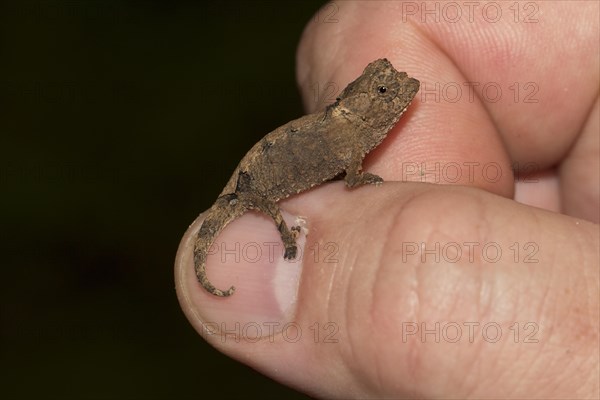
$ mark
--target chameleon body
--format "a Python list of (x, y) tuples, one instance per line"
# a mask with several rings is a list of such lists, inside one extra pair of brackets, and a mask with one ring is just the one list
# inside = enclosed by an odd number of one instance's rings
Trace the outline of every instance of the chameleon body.
[(420, 82), (403, 72), (398, 72), (387, 59), (379, 59), (369, 64), (361, 75), (344, 89), (334, 103), (327, 106), (323, 111), (311, 114), (289, 122), (268, 134), (251, 148), (239, 164), (224, 189), (206, 215), (195, 242), (194, 253), (195, 270), (199, 282), (208, 292), (221, 297), (230, 296), (236, 290), (233, 286), (226, 290), (221, 290), (212, 285), (206, 275), (206, 261), (209, 248), (226, 225), (249, 210), (261, 211), (273, 219), (280, 234), (285, 250), (284, 259), (295, 259), (297, 250), (296, 241), (299, 227), (289, 228), (282, 217), (277, 201), (306, 190), (334, 178), (343, 177), (348, 188), (366, 184), (377, 184), (383, 181), (379, 176), (362, 171), (362, 162), (366, 154), (381, 143), (409, 105), (419, 89)]

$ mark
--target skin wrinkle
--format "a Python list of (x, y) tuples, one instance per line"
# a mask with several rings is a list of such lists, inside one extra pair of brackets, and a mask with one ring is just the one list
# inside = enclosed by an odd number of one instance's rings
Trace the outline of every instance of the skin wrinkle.
[[(544, 286), (544, 291), (542, 295), (537, 297), (539, 300), (539, 304), (536, 308), (535, 313), (538, 317), (552, 321), (558, 321), (557, 301), (565, 301), (562, 297), (560, 299), (551, 296), (551, 288), (557, 286), (552, 282), (556, 282), (555, 274), (557, 269), (549, 266), (551, 275), (548, 279), (549, 284)], [(567, 365), (574, 361), (570, 358), (565, 359), (561, 358), (550, 363), (550, 367), (555, 367), (555, 363), (561, 363), (561, 368), (557, 370), (564, 372), (565, 374), (568, 369)], [(539, 365), (537, 356), (534, 361), (535, 367), (527, 370), (531, 375), (535, 375), (537, 370), (547, 368), (549, 364), (547, 358), (542, 365)], [(546, 352), (546, 348), (551, 345), (551, 340), (543, 340), (538, 343), (538, 353), (543, 354)], [(552, 381), (546, 383), (556, 388), (560, 387), (560, 383), (564, 381), (559, 373)], [(541, 225), (537, 216), (534, 213), (534, 219), (538, 227)], [(552, 253), (549, 258), (552, 258), (551, 265), (554, 265), (556, 259)], [(557, 324), (554, 322), (551, 329), (554, 329)], [(545, 232), (541, 228), (537, 231)], [(552, 311), (550, 311), (549, 307), (552, 307)], [(553, 354), (550, 350), (549, 354)]]
[(570, 357), (564, 357), (560, 360), (564, 361), (563, 367), (557, 371), (559, 371), (556, 376), (549, 384), (552, 384), (555, 390), (561, 386), (566, 382), (570, 381), (571, 378), (569, 372), (566, 372), (571, 368), (571, 366), (576, 360)]
[[(382, 268), (377, 268), (372, 286), (370, 292), (370, 296), (367, 301), (370, 303), (369, 310), (369, 320), (372, 327), (377, 327), (378, 325), (374, 318), (375, 312), (374, 306), (378, 292), (374, 287), (381, 281), (380, 276), (381, 276)], [(372, 354), (374, 355), (375, 375), (376, 380), (374, 386), (375, 391), (379, 387), (383, 388), (387, 386), (380, 367), (383, 365), (382, 356), (385, 352), (374, 351)], [(382, 262), (383, 256), (383, 247), (385, 243), (380, 245), (380, 250), (378, 253), (378, 257), (374, 264), (380, 266), (386, 265)], [(395, 226), (391, 223), (387, 229), (389, 233), (389, 228)], [(389, 234), (384, 236), (389, 239)], [(386, 243), (389, 241), (386, 238)]]
[(373, 355), (372, 360), (373, 358), (373, 363), (375, 367), (375, 382), (373, 382), (372, 387), (375, 391), (378, 388), (387, 388), (386, 382), (381, 371), (383, 354), (377, 351), (372, 353)]
[(326, 313), (328, 320), (333, 320), (331, 310), (332, 309), (331, 304), (331, 298), (333, 289), (333, 285), (336, 280), (335, 277), (338, 273), (340, 264), (339, 262), (337, 263), (333, 263), (333, 270), (331, 274), (329, 274), (329, 279), (327, 285), (327, 291), (325, 300), (326, 308)]
[[(598, 277), (595, 277), (588, 274), (583, 276), (569, 288), (570, 290), (571, 299), (574, 299), (574, 294), (584, 292), (586, 301), (582, 307), (588, 315), (593, 315), (598, 313), (598, 310), (594, 310), (593, 305), (598, 302), (593, 300), (590, 294), (593, 290), (589, 288), (593, 283), (598, 281)], [(592, 271), (592, 267), (588, 265), (586, 258), (580, 255), (585, 254), (583, 249), (585, 246), (582, 242), (582, 240), (586, 240), (587, 236), (582, 236), (581, 231), (577, 228), (572, 228), (574, 231), (573, 235), (569, 235), (576, 239), (573, 243), (577, 246), (572, 253), (576, 254), (577, 260), (574, 260), (573, 266), (576, 266), (586, 274), (588, 270)], [(579, 317), (575, 322), (574, 329), (578, 329), (583, 334), (575, 334), (575, 339), (582, 342), (588, 335), (592, 337), (597, 334), (597, 327), (595, 332), (591, 332), (592, 328), (588, 330), (586, 326), (577, 326), (580, 321)], [(569, 304), (565, 309), (572, 309)], [(577, 304), (573, 300), (572, 303)]]
[[(324, 301), (326, 309), (325, 313), (328, 321), (334, 321), (333, 315), (336, 313), (331, 311), (334, 307), (332, 305), (332, 296), (334, 288), (334, 283), (338, 281), (337, 277), (341, 270), (340, 266), (345, 264), (345, 260), (338, 260), (338, 262), (328, 263), (327, 268), (333, 268), (333, 271), (326, 275), (328, 275), (326, 294)], [(321, 253), (319, 256), (318, 262), (322, 264)], [(318, 267), (319, 274), (321, 274), (322, 267)], [(319, 241), (317, 245), (321, 248), (321, 241)]]
[[(488, 295), (485, 302), (482, 301), (481, 290), (478, 292), (479, 296), (477, 306), (477, 312), (480, 317), (482, 321), (488, 319), (491, 314), (494, 290), (496, 286), (490, 283), (488, 279), (485, 279), (486, 284), (491, 288), (488, 291)], [(484, 340), (479, 340), (481, 341), (476, 341), (477, 345), (477, 350), (475, 354), (484, 354)], [(476, 382), (482, 382), (484, 379), (477, 379)], [(483, 276), (481, 281), (483, 286), (484, 279)], [(477, 369), (478, 372), (481, 373), (481, 369)], [(478, 363), (482, 362), (480, 359)], [(487, 315), (489, 317), (484, 317)], [(475, 365), (475, 363), (472, 364)]]
[[(531, 231), (536, 232), (545, 232), (542, 228), (542, 223), (539, 218), (538, 214), (533, 212), (533, 208), (524, 208), (527, 213), (531, 216), (530, 220), (532, 225), (535, 224), (535, 225)], [(549, 294), (550, 286), (552, 285), (545, 285), (544, 288), (544, 292), (541, 297), (540, 302), (539, 308), (537, 311), (538, 318), (539, 317), (543, 316), (544, 308)], [(549, 256), (552, 260), (551, 265), (554, 265), (555, 259), (554, 253), (552, 251)], [(555, 273), (555, 268), (552, 268), (552, 273)], [(551, 282), (552, 277), (550, 277)]]
[(595, 354), (591, 353), (590, 353), (588, 357), (589, 357), (590, 361), (587, 365), (583, 365), (583, 362), (578, 371), (582, 373), (579, 375), (584, 376), (588, 376), (586, 383), (587, 382), (594, 382), (594, 385), (591, 384), (587, 385), (583, 385), (579, 388), (585, 387), (589, 387), (597, 385), (597, 376), (594, 374), (590, 374), (589, 372), (591, 368), (590, 367), (594, 365), (595, 359)]
[[(469, 363), (464, 363), (468, 366), (471, 366), (470, 370), (466, 370), (457, 377), (458, 382), (457, 383), (460, 388), (462, 382), (462, 388), (467, 388), (471, 387), (471, 393), (476, 393), (476, 391), (480, 389), (482, 384), (488, 384), (482, 380), (484, 379), (479, 379), (467, 381), (468, 378), (471, 377), (471, 371), (476, 373), (481, 371), (481, 369), (475, 367), (478, 363), (473, 362)], [(485, 350), (483, 348), (486, 343), (482, 340), (478, 341), (475, 341), (475, 343), (479, 342), (477, 346), (478, 352), (473, 352), (476, 361), (481, 361), (481, 354), (485, 354)], [(488, 319), (483, 317), (483, 314), (479, 313), (479, 317), (480, 321), (475, 321), (481, 323)], [(495, 359), (495, 363), (499, 363), (499, 359)], [(493, 369), (493, 366), (489, 366), (490, 369)], [(462, 368), (465, 368), (464, 364)], [(463, 378), (461, 381), (461, 375)], [(499, 377), (496, 378), (499, 380)]]
[[(576, 361), (574, 358), (566, 356), (568, 357), (561, 357), (560, 361), (556, 361), (561, 363), (561, 368), (557, 370), (557, 374), (552, 381), (547, 384), (552, 386), (554, 390), (561, 387), (564, 382), (570, 381), (571, 377), (570, 372), (569, 374), (568, 370), (573, 367), (570, 366)], [(542, 368), (545, 366), (541, 366)]]
[(494, 281), (490, 281), (487, 276), (481, 267), (479, 270), (479, 277), (480, 277), (478, 294), (477, 303), (477, 309), (476, 311), (479, 316), (491, 315), (492, 303), (493, 295), (495, 286), (493, 285)]
[[(418, 356), (420, 353), (417, 341), (417, 346), (410, 346), (406, 356), (406, 363), (408, 366), (408, 372), (411, 378), (411, 382), (416, 382), (419, 377), (417, 372), (421, 363)], [(414, 315), (418, 315), (417, 310), (421, 310), (421, 303), (418, 294), (421, 289), (420, 285), (413, 267), (413, 277), (410, 290), (415, 295), (410, 297), (417, 299), (416, 303), (410, 303)], [(410, 387), (409, 395), (416, 397), (416, 392), (414, 388)], [(415, 317), (415, 321), (417, 320)]]
[[(413, 265), (412, 267), (414, 276), (415, 288), (415, 297), (417, 300), (415, 307), (412, 311), (415, 321), (421, 321), (425, 320), (422, 304), (427, 304), (427, 290), (425, 286), (421, 284), (421, 280), (418, 273), (419, 269), (418, 265)], [(415, 380), (420, 380), (423, 373), (424, 372), (418, 368), (426, 364), (420, 359), (425, 356), (424, 352), (419, 351), (416, 347), (409, 360), (415, 363), (409, 366), (409, 370), (414, 372), (413, 376)], [(416, 203), (418, 209), (419, 199), (420, 197), (430, 192), (428, 191), (415, 194), (408, 199), (398, 214), (395, 220), (401, 221), (403, 214), (410, 210), (411, 206)], [(399, 224), (394, 224), (395, 227), (404, 226), (404, 224), (397, 223)]]
[[(487, 377), (483, 371), (481, 367), (482, 361), (483, 361), (481, 357), (476, 357), (472, 363), (470, 363), (475, 374), (475, 376), (473, 379), (474, 384), (471, 386), (471, 390), (467, 392), (468, 396), (464, 396), (466, 397), (473, 398), (475, 393), (476, 394), (481, 390), (481, 386), (488, 384), (485, 380)], [(484, 344), (484, 341), (479, 341), (479, 349), (483, 349), (482, 348)]]
[[(496, 378), (492, 380), (493, 383), (506, 381), (505, 376), (510, 377), (514, 375), (513, 371), (509, 368), (502, 368), (501, 364), (502, 358), (502, 354), (504, 354), (504, 349), (509, 343), (501, 340), (493, 345), (498, 345), (502, 347), (497, 351), (498, 357), (493, 358), (493, 363), (489, 370), (497, 372), (494, 374), (489, 374), (488, 377)], [(522, 382), (526, 382), (525, 374), (515, 377), (513, 382), (514, 384), (508, 387), (498, 385), (498, 387), (504, 389), (506, 397), (515, 397), (511, 395), (514, 393), (518, 393), (517, 388)]]
[[(363, 378), (362, 386), (367, 389), (369, 393), (375, 393), (381, 388), (388, 387), (381, 371), (380, 351), (374, 351), (367, 354), (371, 356), (371, 363), (375, 368), (375, 381), (371, 381), (371, 376), (363, 376), (369, 380), (367, 382)], [(362, 299), (369, 303), (369, 325), (373, 329), (378, 329), (381, 325), (373, 317), (373, 304), (377, 291), (369, 290), (370, 295), (368, 299)], [(346, 308), (347, 312), (355, 311), (352, 302), (352, 295), (349, 290), (345, 290), (346, 304), (351, 305)], [(351, 338), (352, 355), (355, 360), (357, 358), (353, 348), (362, 348), (364, 345), (361, 341)], [(364, 268), (372, 268), (372, 265), (381, 265), (382, 252), (378, 251), (379, 256), (377, 260), (368, 266), (363, 265)], [(356, 369), (353, 369), (353, 374), (356, 379), (361, 379), (360, 369), (358, 375)], [(351, 268), (355, 271), (356, 262), (360, 257), (354, 257)], [(377, 276), (380, 271), (379, 267), (375, 273), (376, 277), (374, 282), (378, 281)], [(377, 333), (373, 332), (368, 336), (371, 338), (375, 337)], [(351, 365), (360, 365), (360, 362), (348, 364)], [(351, 287), (350, 283), (347, 288)], [(385, 354), (383, 351), (381, 354)]]
[[(508, 393), (514, 398), (514, 393), (519, 393), (518, 387), (528, 387), (531, 380), (530, 375), (535, 375), (535, 368), (526, 368), (522, 374), (512, 374), (510, 368), (504, 368), (503, 373), (498, 376), (506, 375), (513, 376), (514, 382), (513, 387), (509, 387)], [(516, 365), (522, 364), (518, 362), (524, 357), (525, 357), (525, 353), (519, 352), (514, 355), (513, 354), (514, 360), (513, 364)], [(522, 365), (527, 365), (531, 360), (530, 356), (528, 360), (527, 357)], [(535, 357), (533, 361), (535, 363), (541, 358)], [(507, 346), (509, 342), (504, 342), (503, 347)], [(521, 367), (522, 372), (524, 367)], [(535, 380), (535, 377), (532, 378)]]
[[(553, 267), (556, 261), (555, 253), (552, 249), (548, 250), (549, 254), (546, 258), (547, 268), (550, 268), (550, 272), (551, 276), (547, 279), (549, 284), (543, 286), (544, 290), (539, 299), (539, 303), (536, 308), (535, 313), (541, 320), (544, 316), (550, 300), (552, 300), (550, 296), (553, 278), (556, 272), (556, 268)], [(527, 210), (533, 218), (532, 219), (535, 223), (535, 232), (545, 232), (542, 228), (541, 223), (537, 214), (533, 213), (532, 209), (527, 208)], [(542, 341), (540, 352), (543, 352), (543, 347), (547, 345), (549, 341)], [(549, 315), (548, 320), (554, 320)], [(552, 304), (557, 305), (553, 300)]]
[[(482, 296), (478, 298), (478, 303), (479, 317), (482, 321), (491, 320), (498, 305), (505, 302), (504, 298), (509, 297), (499, 286), (497, 275), (492, 271), (488, 274), (490, 266), (480, 257), (476, 260), (479, 270), (483, 272), (482, 282), (485, 282), (490, 288), (488, 297), (486, 302)], [(477, 224), (475, 237), (479, 240), (479, 243), (487, 243), (492, 242), (495, 237), (491, 232), (491, 226), (494, 225), (494, 216), (489, 214), (488, 209), (480, 196), (473, 196), (474, 203), (478, 205), (477, 209), (480, 210), (481, 217), (476, 219), (484, 222)], [(520, 292), (513, 289), (509, 289), (515, 293), (513, 303), (518, 304), (520, 297)], [(513, 310), (519, 308), (513, 306)], [(483, 347), (483, 343), (480, 345)]]
[[(413, 193), (400, 203), (400, 208), (394, 208), (394, 214), (391, 218), (392, 222), (389, 226), (388, 233), (384, 236), (386, 240), (382, 243), (380, 260), (395, 256), (394, 252), (389, 250), (396, 248), (395, 243), (390, 242), (390, 237), (396, 237), (392, 233), (400, 228), (402, 230), (407, 225), (403, 222), (408, 212), (410, 218), (410, 213), (416, 203), (416, 209), (420, 208), (420, 200), (424, 195), (426, 199), (431, 191), (428, 185), (426, 190)], [(415, 321), (422, 320), (416, 317), (419, 313), (421, 301), (419, 280), (416, 273), (417, 269), (413, 264), (412, 269), (413, 283), (412, 288), (415, 295), (409, 297), (417, 299), (416, 303), (410, 304), (411, 310), (411, 315), (415, 315)], [(378, 290), (377, 286), (383, 283), (380, 279), (375, 279), (372, 291), (374, 295), (370, 309), (372, 319), (374, 314), (374, 305), (378, 302), (377, 294), (386, 292), (383, 290)], [(417, 366), (422, 364), (419, 359), (415, 359), (414, 365), (408, 367), (415, 379), (419, 378), (418, 370)], [(373, 326), (380, 326), (381, 324), (374, 320)], [(413, 358), (408, 356), (407, 360), (410, 362)], [(422, 355), (422, 353), (417, 352), (412, 354)], [(415, 392), (411, 386), (410, 393)], [(386, 265), (382, 260), (380, 265)], [(381, 354), (388, 354), (385, 350)], [(392, 262), (388, 265), (394, 265)]]
[[(422, 312), (421, 300), (422, 296), (420, 294), (423, 288), (422, 287), (417, 273), (418, 269), (414, 265), (410, 265), (413, 277), (412, 281), (411, 290), (414, 296), (410, 296), (411, 300), (411, 312), (414, 317), (415, 321), (420, 321), (424, 319), (418, 315)], [(422, 366), (421, 357), (423, 353), (419, 351), (419, 348), (415, 346), (410, 346), (406, 359), (409, 373), (412, 376), (410, 382), (417, 382), (420, 378), (420, 373)], [(401, 222), (404, 215), (411, 207), (413, 203), (419, 204), (419, 197), (429, 192), (429, 190), (416, 193), (411, 193), (404, 202), (402, 208), (394, 215), (393, 222), (390, 226), (392, 228), (389, 232), (404, 226)], [(413, 386), (409, 388), (409, 396), (414, 397), (419, 395), (415, 387)], [(389, 233), (386, 237), (386, 242), (383, 244), (382, 249), (390, 248), (388, 244), (390, 235)], [(417, 302), (412, 302), (413, 297)]]
[[(490, 226), (489, 218), (485, 218), (486, 212), (486, 208), (480, 196), (474, 196), (477, 205), (476, 209), (481, 216), (473, 218), (483, 222), (475, 225), (475, 237), (479, 243), (486, 243), (489, 236)], [(444, 233), (438, 228), (429, 233), (427, 242), (437, 242), (440, 237), (451, 237), (455, 236), (452, 231), (448, 233)], [(460, 376), (454, 378), (456, 384), (460, 387), (466, 388), (470, 387), (474, 388), (479, 386), (468, 381), (469, 374), (461, 374), (462, 380)], [(479, 272), (484, 270), (487, 266), (483, 265), (480, 258), (478, 261), (478, 266), (472, 265), (467, 265), (471, 270), (465, 273), (471, 283), (478, 278), (472, 279), (471, 275), (473, 270)], [(448, 304), (442, 311), (451, 310), (461, 310), (460, 303), (469, 300), (456, 295), (453, 305)], [(460, 286), (455, 287), (464, 283), (462, 280), (460, 282), (454, 281), (455, 289), (460, 289)], [(491, 304), (490, 303), (487, 311), (487, 315), (491, 315)], [(475, 302), (477, 311), (483, 311), (479, 309), (479, 302)], [(479, 317), (481, 320), (485, 313), (479, 312)], [(481, 284), (482, 278), (481, 273), (479, 273), (479, 281)], [(454, 217), (448, 217), (447, 219), (450, 223)], [(440, 226), (448, 226), (441, 222)], [(448, 292), (453, 292), (457, 290), (448, 290)]]
[[(479, 279), (479, 285), (480, 289), (476, 292), (480, 295), (476, 299), (476, 311), (480, 320), (488, 319), (492, 315), (492, 311), (495, 288), (497, 287), (495, 284), (489, 285), (489, 296), (487, 297), (487, 301), (483, 302), (484, 298), (482, 294), (482, 289), (486, 284), (490, 283), (489, 274), (485, 274), (486, 270), (481, 258), (473, 258), (474, 267), (477, 268)], [(472, 196), (473, 210), (476, 210), (479, 216), (474, 219), (478, 221), (484, 221), (475, 225), (474, 236), (480, 243), (487, 243), (487, 239), (489, 238), (490, 227), (490, 220), (487, 216), (486, 206), (480, 196)], [(496, 283), (496, 281), (491, 281), (491, 283)], [(480, 348), (484, 344), (481, 343)]]
[[(522, 384), (525, 388), (528, 382), (527, 373), (534, 374), (535, 368), (529, 368), (524, 371), (524, 373), (515, 377), (515, 384), (511, 392), (509, 388), (507, 394), (518, 393), (516, 387)], [(494, 359), (494, 365), (490, 370), (501, 371), (498, 375), (491, 375), (497, 379), (494, 380), (501, 383), (505, 375), (511, 377), (511, 370), (505, 370), (496, 366), (500, 365), (500, 359)], [(522, 309), (527, 308), (527, 303), (523, 306), (519, 305), (522, 298), (523, 289), (519, 290), (513, 290), (514, 294), (512, 294), (514, 306), (510, 307), (515, 312)], [(519, 365), (518, 360), (524, 356), (524, 353), (516, 352), (514, 365)], [(510, 343), (502, 340), (501, 342), (496, 343), (504, 348)], [(518, 316), (514, 314), (510, 320), (516, 321), (518, 320)], [(502, 354), (504, 350), (500, 349), (498, 353)], [(505, 300), (500, 299), (500, 303)], [(490, 307), (490, 316), (492, 315)], [(504, 298), (504, 294), (500, 296)]]
[[(352, 302), (352, 295), (349, 289), (349, 284), (346, 284), (343, 293), (343, 300), (342, 304), (347, 304), (344, 308), (344, 322), (345, 332), (347, 332), (348, 346), (344, 346), (348, 351), (342, 351), (341, 354), (345, 361), (346, 368), (351, 371), (351, 375), (356, 377), (355, 383), (360, 379), (360, 368), (358, 374), (354, 365), (361, 365), (354, 348), (361, 348), (361, 344), (355, 347), (356, 340), (353, 336), (353, 329), (351, 329), (350, 325), (353, 320), (351, 313), (353, 311)], [(360, 385), (363, 392), (371, 392), (372, 388), (361, 381)], [(344, 265), (348, 265), (348, 260), (347, 257), (344, 261)], [(354, 259), (351, 264), (357, 261), (355, 256)], [(358, 334), (360, 330), (355, 331)]]
[[(375, 378), (373, 382), (372, 375), (365, 376), (369, 380), (363, 382), (363, 386), (367, 388), (369, 392), (376, 392), (379, 386), (386, 387), (385, 380), (382, 376), (380, 368), (380, 362), (377, 355), (377, 350), (369, 354), (376, 357), (372, 361), (375, 367)], [(382, 325), (374, 318), (374, 304), (378, 291), (375, 286), (382, 281), (378, 277), (381, 271), (377, 269), (373, 283), (373, 289), (369, 290), (371, 294), (370, 299), (366, 299), (371, 303), (368, 307), (369, 311), (368, 317), (370, 326), (376, 329)], [(349, 335), (350, 343), (350, 351), (352, 359), (345, 361), (348, 366), (361, 365), (360, 361), (357, 357), (357, 353), (354, 352), (354, 348), (359, 348), (363, 347), (362, 338), (356, 338)], [(346, 320), (350, 322), (353, 318), (348, 314), (354, 311), (354, 306), (352, 302), (352, 294), (350, 293), (351, 279), (349, 279), (347, 289), (344, 293), (346, 300)], [(381, 251), (379, 251), (379, 259), (374, 261), (372, 265), (384, 265), (381, 260), (390, 237), (389, 233), (385, 235), (386, 241), (380, 245)], [(393, 222), (388, 226), (388, 230), (392, 230), (400, 212), (395, 214), (391, 219)], [(354, 257), (350, 267), (353, 271), (359, 257)], [(355, 368), (351, 368), (355, 377), (360, 379), (360, 374), (357, 374)], [(347, 332), (353, 332), (349, 328)], [(358, 255), (354, 251), (353, 254)]]
[[(599, 308), (593, 306), (598, 304), (598, 299), (593, 296), (593, 293), (597, 293), (597, 287), (591, 288), (594, 282), (598, 282), (598, 276), (592, 277), (587, 271), (592, 271), (592, 267), (589, 261), (586, 257), (582, 257), (582, 267), (580, 268), (583, 272), (584, 276), (583, 277), (584, 286), (586, 293), (586, 299), (588, 299), (586, 306), (587, 311), (588, 311), (587, 315), (598, 315)], [(581, 244), (582, 235), (582, 231), (578, 229), (578, 233), (576, 243), (580, 254), (585, 254), (583, 248), (586, 247)], [(590, 238), (587, 234), (585, 239)], [(598, 330), (596, 330), (596, 335), (598, 335)]]

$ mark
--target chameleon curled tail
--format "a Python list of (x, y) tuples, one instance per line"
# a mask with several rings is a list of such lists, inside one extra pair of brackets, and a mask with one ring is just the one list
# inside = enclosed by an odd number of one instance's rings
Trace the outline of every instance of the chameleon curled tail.
[(219, 197), (207, 213), (196, 239), (194, 250), (194, 261), (197, 278), (201, 285), (211, 294), (221, 297), (228, 297), (234, 293), (235, 287), (231, 286), (228, 290), (222, 291), (211, 284), (206, 275), (206, 261), (209, 250), (215, 239), (229, 223), (249, 210), (253, 209), (262, 212), (272, 218), (280, 234), (285, 250), (284, 259), (295, 259), (297, 250), (295, 239), (299, 235), (300, 227), (295, 226), (290, 229), (285, 222), (276, 203), (267, 201), (262, 198), (242, 193), (233, 193)]
[(234, 285), (225, 291), (218, 289), (210, 283), (206, 275), (206, 261), (209, 250), (215, 239), (224, 228), (232, 221), (244, 213), (247, 209), (241, 202), (237, 202), (232, 196), (221, 196), (215, 203), (207, 213), (206, 217), (198, 233), (194, 249), (194, 261), (196, 274), (201, 285), (209, 292), (217, 296), (223, 297), (227, 297), (231, 295), (236, 291)]

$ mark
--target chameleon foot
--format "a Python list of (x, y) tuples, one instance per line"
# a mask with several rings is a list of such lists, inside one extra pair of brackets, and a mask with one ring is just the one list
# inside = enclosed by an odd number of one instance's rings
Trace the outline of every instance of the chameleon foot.
[(291, 245), (293, 246), (286, 247), (284, 255), (284, 259), (288, 260), (295, 259), (297, 255), (297, 246), (295, 245)]

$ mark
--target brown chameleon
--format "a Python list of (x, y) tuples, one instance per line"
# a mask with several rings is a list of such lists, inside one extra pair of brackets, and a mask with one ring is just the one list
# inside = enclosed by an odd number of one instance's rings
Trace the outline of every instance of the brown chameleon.
[(347, 186), (352, 187), (365, 184), (378, 184), (383, 182), (382, 177), (362, 171), (362, 162), (366, 154), (381, 143), (409, 105), (419, 89), (420, 82), (403, 72), (398, 72), (387, 59), (379, 59), (369, 64), (361, 75), (344, 89), (334, 103), (327, 106), (323, 111), (304, 116), (280, 127), (268, 134), (252, 147), (239, 164), (220, 195), (206, 215), (195, 242), (194, 259), (196, 274), (200, 283), (208, 292), (221, 297), (230, 296), (236, 289), (232, 286), (224, 292), (212, 285), (206, 275), (206, 261), (208, 251), (213, 242), (226, 225), (249, 210), (261, 211), (273, 219), (278, 230), (285, 248), (284, 259), (295, 259), (297, 250), (296, 240), (300, 227), (289, 228), (283, 219), (277, 201), (306, 190), (329, 180), (343, 177)]

